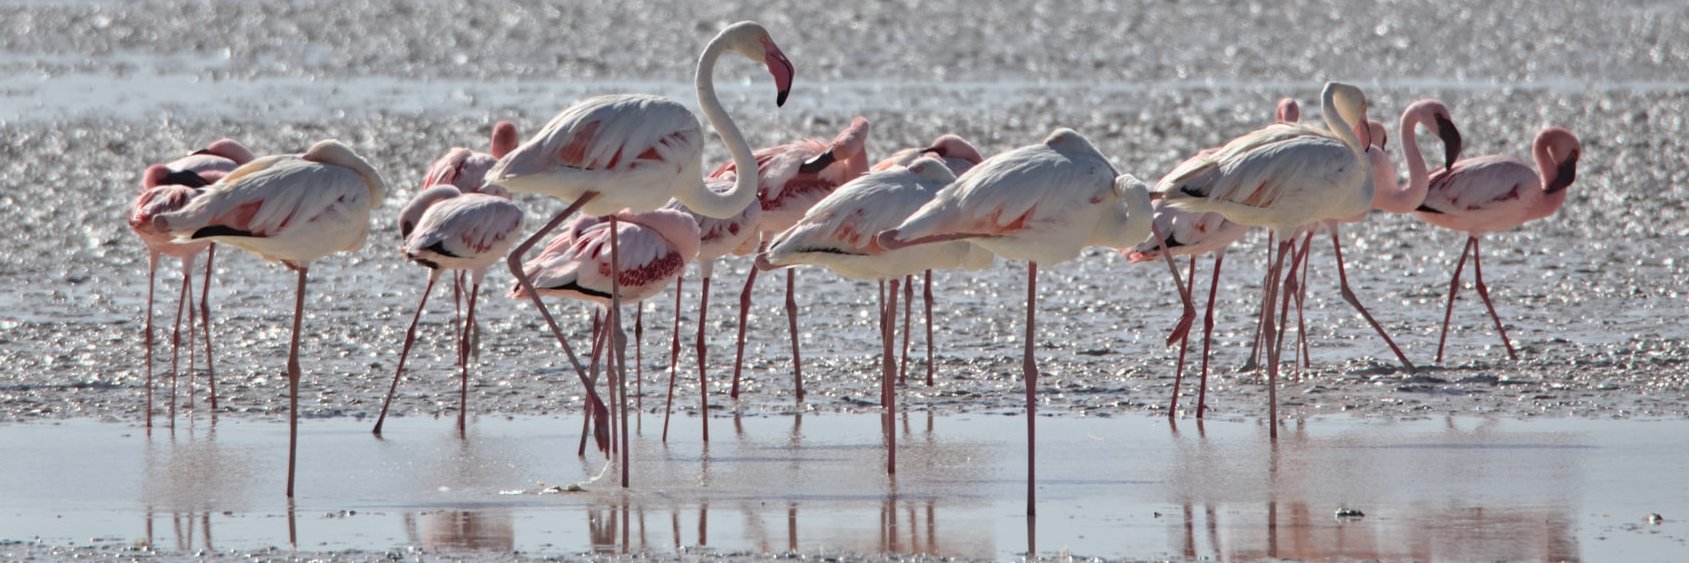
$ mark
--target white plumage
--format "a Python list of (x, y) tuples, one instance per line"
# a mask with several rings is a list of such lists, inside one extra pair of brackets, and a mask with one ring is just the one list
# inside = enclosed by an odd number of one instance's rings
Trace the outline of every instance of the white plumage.
[(942, 161), (925, 157), (905, 168), (896, 168), (870, 173), (846, 184), (818, 203), (796, 224), (776, 237), (766, 253), (767, 262), (777, 266), (812, 264), (825, 266), (843, 276), (856, 279), (883, 279), (906, 276), (926, 270), (957, 268), (976, 270), (989, 266), (993, 260), (990, 253), (965, 240), (912, 246), (890, 251), (881, 247), (875, 237), (880, 231), (896, 227), (955, 179)]

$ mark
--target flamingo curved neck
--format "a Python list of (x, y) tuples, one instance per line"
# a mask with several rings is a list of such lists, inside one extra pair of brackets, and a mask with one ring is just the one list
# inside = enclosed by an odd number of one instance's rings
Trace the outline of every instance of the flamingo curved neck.
[(1384, 188), (1382, 194), (1375, 194), (1376, 199), (1375, 207), (1393, 213), (1406, 213), (1414, 211), (1422, 204), (1428, 189), (1428, 169), (1417, 141), (1415, 132), (1421, 120), (1417, 114), (1404, 114), (1400, 122), (1400, 132), (1409, 175), (1409, 182), (1405, 189), (1395, 186), (1380, 187), (1376, 185), (1374, 190)]
[(1559, 175), (1559, 166), (1551, 154), (1549, 138), (1546, 134), (1539, 134), (1533, 144), (1533, 159), (1537, 165), (1540, 184), (1545, 193), (1528, 211), (1528, 220), (1540, 219), (1551, 215), (1557, 211), (1566, 198), (1569, 189), (1563, 189), (1550, 193), (1546, 192), (1547, 188), (1555, 183)]
[(700, 56), (695, 75), (695, 87), (701, 109), (710, 124), (726, 144), (737, 172), (733, 188), (725, 193), (717, 193), (707, 188), (702, 177), (683, 179), (686, 183), (677, 193), (677, 199), (699, 214), (715, 218), (728, 218), (744, 210), (755, 198), (758, 178), (756, 161), (751, 147), (719, 101), (713, 83), (715, 65), (731, 38), (725, 32), (711, 41)]
[[(1366, 153), (1366, 146), (1361, 144), (1350, 123), (1339, 111), (1336, 96), (1338, 89), (1328, 87), (1322, 94), (1322, 116), (1333, 135), (1347, 145), (1356, 164), (1364, 170), (1360, 192), (1355, 194), (1354, 208), (1340, 215), (1345, 216), (1358, 212), (1363, 212), (1372, 205), (1375, 188), (1373, 175), (1370, 170), (1370, 161)], [(1362, 110), (1356, 118), (1365, 121), (1364, 105)]]
[(1360, 160), (1365, 161), (1364, 149), (1353, 131), (1352, 125), (1338, 111), (1335, 97), (1337, 89), (1329, 88), (1322, 94), (1322, 117), (1334, 136), (1343, 141)]

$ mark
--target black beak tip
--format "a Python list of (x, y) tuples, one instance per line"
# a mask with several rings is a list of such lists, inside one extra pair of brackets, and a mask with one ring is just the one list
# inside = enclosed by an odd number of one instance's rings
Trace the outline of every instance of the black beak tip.
[(786, 90), (780, 90), (777, 95), (777, 99), (776, 101), (777, 107), (783, 107), (787, 100), (789, 95), (790, 89)]

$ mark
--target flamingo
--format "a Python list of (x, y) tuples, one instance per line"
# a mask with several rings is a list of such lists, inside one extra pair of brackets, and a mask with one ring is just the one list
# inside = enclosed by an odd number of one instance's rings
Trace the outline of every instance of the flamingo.
[[(485, 176), (499, 158), (513, 150), (518, 142), (517, 128), (508, 120), (495, 122), (491, 135), (490, 154), (455, 146), (432, 163), (424, 176), (421, 188), (401, 213), (399, 224), (405, 257), (429, 268), (429, 280), (407, 335), (395, 377), (372, 432), (379, 436), (413, 339), (415, 327), (443, 263), (452, 263), (463, 267), (445, 267), (458, 272), (452, 277), (454, 302), (460, 312), (464, 272), (474, 272), (477, 288), (491, 262), (481, 263), (501, 255), (515, 242), (505, 227), (520, 229), (523, 213), (508, 201), (509, 192), (486, 183)], [(463, 368), (463, 388), (460, 394), (459, 431), (465, 433), (467, 363), (474, 341), (475, 324), (472, 314), (460, 343), (459, 360)], [(439, 216), (429, 215), (432, 205), (469, 194), (486, 194), (505, 201), (501, 204), (474, 198), (458, 201), (441, 209)], [(469, 255), (427, 257), (422, 254), (428, 246), (454, 240), (453, 251)], [(430, 232), (417, 232), (421, 245), (410, 244), (411, 235), (425, 218), (430, 218)], [(431, 191), (436, 187), (454, 187), (455, 191)]]
[[(178, 304), (178, 335), (172, 338), (172, 361), (174, 366), (179, 338), (179, 312), (191, 294), (191, 271), (199, 253), (205, 250), (207, 259), (199, 310), (205, 343), (210, 399), (213, 412), (217, 409), (215, 379), (210, 332), (208, 292), (214, 257), (214, 247), (210, 242), (176, 243), (170, 234), (152, 228), (152, 216), (179, 209), (203, 187), (215, 183), (237, 167), (252, 160), (252, 153), (243, 144), (231, 139), (220, 139), (193, 153), (166, 164), (149, 166), (143, 174), (143, 184), (127, 218), (128, 225), (148, 248), (149, 286), (144, 340), (146, 363), (147, 406), (146, 424), (149, 429), (152, 425), (153, 325), (152, 321), (156, 274), (160, 255), (174, 256), (182, 261), (183, 276), (182, 299)], [(193, 307), (188, 307), (191, 326)], [(172, 398), (171, 413), (176, 404)]]
[[(930, 156), (939, 158), (952, 173), (959, 176), (985, 159), (977, 148), (963, 137), (953, 134), (943, 134), (926, 147), (901, 149), (872, 166), (869, 171), (877, 172), (896, 167), (906, 167), (920, 157)], [(926, 383), (929, 387), (934, 385), (934, 347), (932, 337), (932, 319), (933, 297), (931, 271), (926, 269), (923, 273), (923, 293), (926, 327)], [(910, 309), (913, 299), (913, 276), (906, 276), (904, 282), (905, 293), (904, 340), (903, 358), (900, 381), (906, 378), (908, 363)]]
[[(402, 250), (406, 258), (429, 269), (428, 281), (406, 334), (398, 365), (380, 414), (372, 432), (379, 435), (415, 337), (417, 325), (430, 293), (442, 270), (468, 272), (470, 280), (466, 326), (474, 327), (476, 305), (481, 284), (489, 267), (506, 253), (515, 242), (524, 220), (524, 214), (501, 188), (494, 186), (480, 186), (481, 192), (464, 192), (454, 185), (438, 183), (433, 187), (419, 192), (400, 214), (400, 229), (404, 242)], [(460, 370), (460, 401), (457, 424), (460, 435), (466, 433), (466, 411), (468, 367), (472, 332), (466, 328), (459, 336), (458, 359)]]
[[(1394, 213), (1406, 213), (1417, 209), (1424, 199), (1428, 184), (1426, 165), (1417, 142), (1416, 129), (1422, 125), (1428, 127), (1444, 144), (1444, 163), (1455, 163), (1462, 148), (1462, 140), (1446, 106), (1437, 100), (1421, 100), (1409, 105), (1400, 117), (1400, 128), (1409, 170), (1409, 183), (1405, 186), (1397, 184), (1396, 169), (1387, 156), (1388, 137), (1383, 126), (1375, 121), (1365, 120), (1366, 129), (1356, 126), (1357, 136), (1370, 142), (1367, 153), (1374, 180), (1372, 208)], [(1380, 325), (1361, 304), (1348, 284), (1338, 230), (1341, 225), (1363, 221), (1368, 214), (1364, 211), (1355, 215), (1327, 220), (1322, 224), (1331, 233), (1341, 292), (1344, 299), (1355, 308), (1389, 346), (1406, 369), (1411, 372), (1414, 367)], [(1308, 247), (1316, 229), (1308, 229), (1303, 239), (1302, 248), (1294, 258), (1299, 262), (1304, 280), (1307, 273)], [(1288, 309), (1290, 291), (1294, 292), (1300, 325), (1302, 303), (1307, 289), (1304, 281), (1287, 293), (1284, 310)], [(1308, 355), (1304, 329), (1297, 332), (1304, 361)]]
[[(911, 246), (893, 250), (882, 247), (874, 237), (879, 231), (895, 228), (934, 197), (940, 189), (957, 179), (943, 161), (932, 157), (924, 157), (904, 167), (894, 166), (852, 180), (812, 207), (796, 224), (776, 236), (757, 260), (757, 269), (770, 269), (803, 264), (822, 265), (847, 278), (881, 281), (882, 289), (880, 309), (883, 348), (882, 407), (888, 452), (887, 473), (895, 474), (895, 433), (891, 427), (895, 413), (894, 362), (892, 353), (899, 279), (923, 270), (954, 268), (978, 270), (989, 266), (994, 258), (989, 252), (966, 240)], [(889, 279), (890, 292), (883, 291)]]
[[(512, 298), (539, 296), (561, 296), (592, 303), (606, 309), (606, 317), (615, 312), (608, 309), (618, 306), (612, 291), (623, 301), (640, 302), (655, 295), (681, 277), (688, 263), (695, 259), (700, 249), (700, 228), (689, 214), (670, 209), (659, 209), (642, 213), (620, 212), (613, 218), (582, 216), (546, 245), (544, 250), (523, 267), (532, 277), (519, 283), (511, 292)], [(617, 424), (594, 392), (588, 394), (589, 406), (597, 423), (593, 431), (601, 449), (606, 449), (611, 433), (606, 424)], [(623, 384), (620, 393), (622, 415), (620, 423), (623, 452), (627, 447), (625, 389)], [(608, 324), (596, 337), (622, 338)], [(617, 397), (618, 380), (610, 385), (612, 397)], [(615, 253), (610, 252), (612, 243), (618, 246)]]
[(432, 163), (424, 178), (422, 188), (426, 189), (442, 184), (455, 186), (463, 193), (479, 192), (486, 183), (486, 175), (502, 157), (515, 149), (518, 139), (517, 129), (511, 121), (502, 120), (495, 123), (491, 137), (490, 153), (477, 152), (467, 148), (455, 147)]
[[(1185, 283), (1194, 285), (1196, 258), (1201, 255), (1213, 253), (1214, 262), (1204, 319), (1203, 348), (1196, 418), (1204, 417), (1211, 338), (1214, 323), (1213, 308), (1218, 287), (1218, 280), (1227, 248), (1248, 233), (1248, 227), (1225, 219), (1224, 215), (1214, 212), (1192, 212), (1168, 206), (1163, 199), (1153, 203), (1157, 231), (1168, 235), (1166, 240), (1154, 236), (1123, 253), (1131, 263), (1157, 260), (1164, 247), (1172, 256), (1189, 256), (1189, 273)], [(1299, 120), (1300, 108), (1294, 98), (1281, 98), (1275, 108), (1275, 122), (1281, 124), (1294, 123)], [(1176, 414), (1188, 339), (1181, 338), (1175, 380), (1168, 413), (1170, 418)], [(1220, 146), (1201, 150), (1195, 158), (1201, 158), (1218, 151)], [(1193, 285), (1186, 285), (1186, 294), (1194, 291)]]
[[(1275, 342), (1274, 309), (1284, 257), (1294, 245), (1292, 238), (1299, 229), (1332, 218), (1353, 216), (1370, 208), (1374, 186), (1365, 146), (1356, 136), (1352, 124), (1364, 123), (1367, 107), (1365, 93), (1351, 85), (1329, 81), (1322, 91), (1322, 112), (1326, 129), (1297, 124), (1275, 124), (1229, 141), (1218, 152), (1182, 163), (1160, 181), (1156, 189), (1172, 206), (1197, 211), (1217, 211), (1233, 222), (1271, 228), (1279, 242), (1277, 255), (1270, 260), (1269, 281), (1264, 286), (1262, 322), (1266, 343)], [(1273, 441), (1278, 437), (1276, 390), (1279, 355), (1275, 346), (1268, 351), (1269, 434)], [(1294, 267), (1286, 279), (1295, 274)]]
[(386, 188), (381, 176), (363, 159), (339, 140), (318, 141), (301, 155), (275, 155), (253, 160), (230, 173), (179, 210), (154, 216), (153, 227), (173, 234), (179, 243), (202, 239), (235, 246), (254, 253), (267, 260), (278, 261), (297, 273), (296, 295), (288, 364), (290, 428), (287, 497), (293, 498), (297, 445), (299, 367), (298, 352), (309, 264), (334, 252), (359, 250), (367, 236), (370, 211), (384, 200)]
[[(756, 178), (746, 175), (736, 178), (733, 189), (718, 194), (705, 186), (702, 171), (703, 134), (696, 118), (683, 104), (671, 99), (649, 95), (627, 94), (588, 98), (562, 111), (537, 134), (498, 161), (488, 173), (489, 181), (516, 193), (540, 193), (569, 201), (570, 205), (513, 250), (506, 263), (549, 326), (591, 399), (597, 400), (581, 364), (523, 270), (522, 256), (577, 210), (593, 216), (611, 215), (611, 239), (616, 241), (615, 214), (626, 208), (635, 212), (654, 210), (673, 197), (704, 216), (723, 218), (739, 213), (756, 198)], [(777, 87), (776, 105), (783, 105), (789, 93), (794, 67), (762, 26), (753, 22), (740, 22), (729, 26), (708, 43), (699, 57), (694, 85), (702, 111), (726, 144), (735, 165), (745, 170), (757, 166), (753, 151), (716, 97), (712, 71), (721, 54), (731, 52), (766, 65)], [(619, 276), (611, 276), (611, 324), (619, 328)], [(623, 486), (628, 483), (627, 450), (623, 448)]]
[[(757, 227), (760, 238), (765, 242), (798, 222), (810, 208), (840, 186), (868, 171), (866, 144), (870, 127), (867, 118), (856, 116), (847, 127), (830, 142), (817, 139), (805, 139), (755, 151), (759, 202), (762, 212)], [(740, 296), (739, 328), (736, 337), (736, 353), (730, 397), (739, 398), (748, 312), (752, 289), (758, 273), (754, 267), (749, 272)], [(785, 306), (793, 356), (795, 397), (800, 403), (804, 397), (797, 325), (797, 306), (795, 298), (795, 272), (788, 269)], [(721, 179), (736, 179), (744, 167), (735, 161), (718, 167), (710, 176)]]
[[(1037, 368), (1033, 353), (1038, 265), (1058, 263), (1076, 258), (1084, 247), (1098, 245), (1125, 249), (1152, 233), (1151, 199), (1144, 184), (1128, 174), (1119, 174), (1082, 134), (1063, 128), (1053, 132), (1041, 143), (1003, 152), (964, 173), (898, 226), (879, 233), (876, 240), (883, 249), (894, 250), (912, 245), (966, 240), (1006, 259), (1028, 261), (1027, 317), (1023, 363), (1027, 403), (1028, 439), (1028, 516), (1035, 516), (1035, 413)], [(1182, 335), (1195, 315), (1186, 295), (1185, 312), (1174, 338)], [(1169, 267), (1177, 280), (1177, 272), (1168, 256)]]
[[(695, 348), (699, 373), (700, 413), (707, 413), (708, 404), (707, 357), (705, 334), (710, 285), (716, 260), (729, 254), (744, 255), (754, 251), (759, 241), (757, 227), (762, 212), (761, 205), (748, 205), (739, 214), (720, 219), (698, 214), (677, 200), (672, 200), (666, 208), (684, 212), (692, 216), (700, 231), (700, 247), (696, 261), (700, 278), (700, 300)], [(663, 439), (666, 443), (669, 418), (672, 413), (673, 392), (680, 346), (679, 324), (681, 307), (681, 285), (677, 280), (674, 327), (670, 358), (670, 379), (663, 430)], [(731, 182), (712, 177), (707, 181), (711, 190), (723, 192), (733, 188)], [(709, 442), (708, 416), (701, 416), (703, 441)]]
[(1436, 361), (1441, 364), (1453, 305), (1466, 255), (1472, 255), (1476, 288), (1490, 315), (1511, 359), (1517, 360), (1517, 355), (1493, 306), (1481, 274), (1479, 238), (1483, 234), (1516, 228), (1526, 222), (1550, 216), (1559, 209), (1576, 177), (1576, 166), (1581, 153), (1581, 144), (1573, 133), (1561, 127), (1548, 127), (1539, 132), (1532, 144), (1536, 170), (1522, 160), (1511, 156), (1489, 155), (1455, 161), (1451, 166), (1431, 174), (1425, 198), (1415, 213), (1421, 219), (1434, 225), (1467, 233), (1467, 241), (1453, 274)]

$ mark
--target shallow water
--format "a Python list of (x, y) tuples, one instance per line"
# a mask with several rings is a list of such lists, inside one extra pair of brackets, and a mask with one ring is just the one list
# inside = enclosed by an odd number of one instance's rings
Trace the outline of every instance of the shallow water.
[[(377, 440), (362, 419), (306, 420), (302, 426), (298, 499), (290, 508), (283, 496), (286, 426), (275, 422), (183, 420), (174, 431), (84, 420), (8, 425), (1, 434), (0, 481), (9, 484), (0, 504), (0, 540), (143, 546), (171, 555), (294, 545), (307, 552), (344, 550), (511, 553), (534, 556), (588, 553), (918, 553), (998, 560), (1027, 554), (1156, 558), (1296, 559), (1621, 560), (1664, 559), (1689, 550), (1689, 490), (1681, 486), (1681, 468), (1689, 463), (1689, 428), (1684, 421), (1513, 420), (1448, 418), (1393, 422), (1338, 417), (1288, 423), (1275, 452), (1259, 424), (1231, 421), (1169, 423), (1160, 418), (1040, 418), (1039, 515), (1032, 527), (1025, 516), (1025, 418), (1016, 416), (939, 416), (917, 411), (899, 418), (899, 474), (887, 478), (877, 415), (715, 417), (708, 449), (698, 442), (697, 418), (678, 418), (666, 447), (657, 440), (659, 421), (648, 416), (636, 444), (632, 488), (619, 489), (597, 455), (575, 458), (576, 418), (477, 417), (462, 440), (448, 418), (397, 418)], [(542, 494), (543, 484), (582, 483), (584, 492)], [(1359, 510), (1364, 516), (1338, 519), (1338, 509)]]

